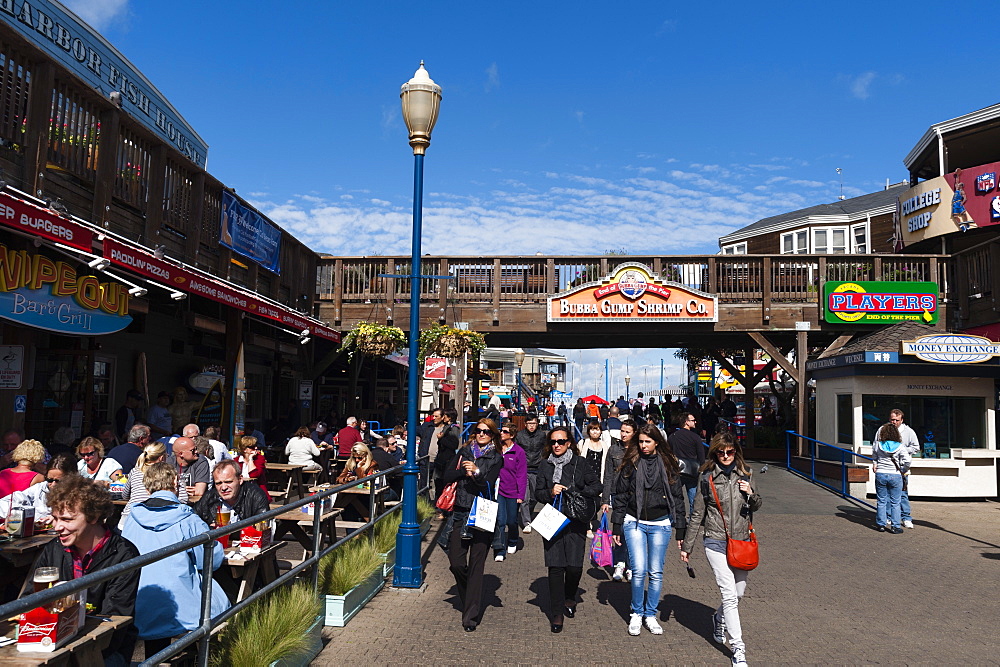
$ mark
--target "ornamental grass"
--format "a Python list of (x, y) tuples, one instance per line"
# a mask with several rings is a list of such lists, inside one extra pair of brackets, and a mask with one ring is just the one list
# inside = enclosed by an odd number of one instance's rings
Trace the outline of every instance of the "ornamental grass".
[(382, 568), (382, 559), (369, 539), (358, 537), (347, 542), (320, 560), (319, 581), (319, 590), (323, 595), (344, 595), (363, 581), (377, 568)]

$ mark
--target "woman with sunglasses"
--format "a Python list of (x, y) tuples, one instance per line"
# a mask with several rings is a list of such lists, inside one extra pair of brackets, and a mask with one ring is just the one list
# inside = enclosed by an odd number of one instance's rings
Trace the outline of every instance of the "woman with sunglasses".
[(257, 446), (257, 438), (253, 436), (241, 436), (239, 444), (240, 455), (235, 459), (242, 467), (242, 480), (255, 482), (264, 493), (265, 498), (270, 498), (267, 487), (266, 466), (266, 459)]
[[(733, 665), (743, 667), (747, 664), (738, 605), (745, 591), (748, 571), (734, 568), (727, 563), (727, 526), (730, 538), (748, 540), (752, 512), (759, 510), (762, 504), (761, 496), (751, 487), (751, 472), (746, 465), (741, 451), (732, 433), (725, 431), (716, 434), (712, 439), (707, 459), (700, 469), (699, 484), (691, 520), (691, 526), (703, 525), (705, 553), (714, 574), (721, 593), (722, 603), (713, 615), (713, 639), (721, 645), (728, 631)], [(681, 561), (688, 564), (693, 545), (689, 535), (681, 548)]]
[[(590, 522), (570, 519), (569, 523), (550, 540), (544, 540), (544, 558), (548, 571), (551, 631), (556, 634), (562, 631), (565, 617), (574, 618), (579, 585), (582, 575), (586, 549), (586, 534)], [(565, 491), (570, 490), (585, 497), (598, 499), (602, 491), (602, 484), (596, 471), (579, 452), (568, 428), (556, 427), (547, 434), (538, 471), (535, 492), (535, 500), (543, 504), (553, 503)]]
[(503, 464), (503, 458), (499, 450), (501, 435), (492, 419), (482, 418), (471, 431), (471, 438), (456, 454), (444, 471), (443, 480), (445, 484), (456, 483), (454, 505), (437, 543), (446, 549), (463, 609), (462, 624), (466, 632), (474, 632), (481, 620), (481, 603), (484, 567), (494, 537), (493, 533), (467, 527), (468, 517), (475, 498), (480, 495), (491, 498)]
[(378, 464), (376, 463), (370, 450), (367, 446), (361, 443), (355, 443), (352, 448), (350, 457), (348, 459), (344, 469), (336, 480), (338, 484), (342, 484), (364, 478), (378, 471)]
[(122, 474), (122, 467), (119, 462), (112, 458), (106, 458), (103, 443), (96, 438), (89, 436), (84, 438), (77, 446), (76, 453), (80, 458), (78, 465), (78, 471), (83, 477), (90, 479), (107, 488), (113, 480)]
[(499, 476), (498, 490), (496, 499), (499, 505), (496, 530), (493, 543), (495, 562), (504, 562), (505, 554), (514, 554), (517, 549), (519, 511), (527, 490), (527, 460), (525, 450), (515, 441), (512, 428), (509, 424), (501, 427), (501, 451), (503, 463)]
[(615, 504), (612, 512), (613, 540), (616, 544), (626, 543), (632, 568), (631, 587), (631, 611), (628, 634), (638, 636), (643, 625), (655, 636), (664, 632), (656, 619), (662, 585), (664, 559), (672, 533), (680, 545), (685, 536), (686, 524), (683, 484), (680, 479), (678, 463), (661, 431), (654, 425), (648, 424), (638, 428), (637, 437), (629, 442), (615, 481)]

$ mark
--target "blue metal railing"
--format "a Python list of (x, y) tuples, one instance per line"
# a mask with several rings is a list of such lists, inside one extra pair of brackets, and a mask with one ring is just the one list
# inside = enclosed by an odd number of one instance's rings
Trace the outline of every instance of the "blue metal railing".
[[(790, 430), (786, 430), (786, 467), (789, 471), (826, 488), (845, 498), (849, 498), (873, 509), (877, 508), (864, 498), (859, 498), (850, 494), (848, 480), (848, 457), (850, 457), (850, 463), (855, 463), (854, 459), (858, 458), (875, 461), (870, 457), (802, 435)], [(822, 446), (834, 451), (834, 457), (839, 453), (839, 459), (841, 484), (839, 489), (816, 477), (816, 471), (817, 451)], [(793, 437), (798, 439), (808, 444), (810, 467), (808, 475), (804, 472), (792, 467), (792, 441)], [(820, 458), (821, 463), (835, 465), (839, 462), (835, 459)]]
[(746, 426), (725, 419), (719, 416), (719, 423), (726, 424), (728, 429), (733, 433), (740, 447), (744, 447), (746, 438)]

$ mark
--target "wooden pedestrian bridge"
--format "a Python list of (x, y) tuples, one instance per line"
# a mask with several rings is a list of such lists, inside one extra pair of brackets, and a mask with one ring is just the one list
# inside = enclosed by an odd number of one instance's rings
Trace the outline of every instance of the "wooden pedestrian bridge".
[[(486, 334), (491, 346), (545, 346), (559, 348), (640, 347), (745, 347), (752, 332), (782, 346), (796, 341), (796, 332), (808, 327), (810, 347), (831, 342), (842, 336), (872, 330), (872, 325), (824, 322), (823, 287), (830, 281), (932, 282), (938, 285), (938, 321), (946, 323), (948, 257), (941, 255), (835, 255), (579, 256), (425, 256), (421, 260), (421, 324), (465, 322), (471, 328)], [(409, 256), (340, 257), (322, 256), (319, 269), (320, 318), (345, 331), (361, 320), (389, 323), (408, 329), (410, 280), (388, 276), (410, 274)], [(574, 292), (597, 295), (581, 306), (579, 297), (561, 298)]]

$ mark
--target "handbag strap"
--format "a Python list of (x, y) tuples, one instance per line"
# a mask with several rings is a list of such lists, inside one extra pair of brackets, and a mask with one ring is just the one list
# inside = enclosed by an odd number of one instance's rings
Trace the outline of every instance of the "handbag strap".
[[(723, 522), (725, 531), (728, 539), (732, 539), (727, 526), (724, 514), (714, 483), (712, 476), (712, 472), (708, 471), (707, 473), (709, 484), (716, 502), (721, 517)], [(752, 519), (749, 522), (749, 532), (752, 538), (753, 530)]]

